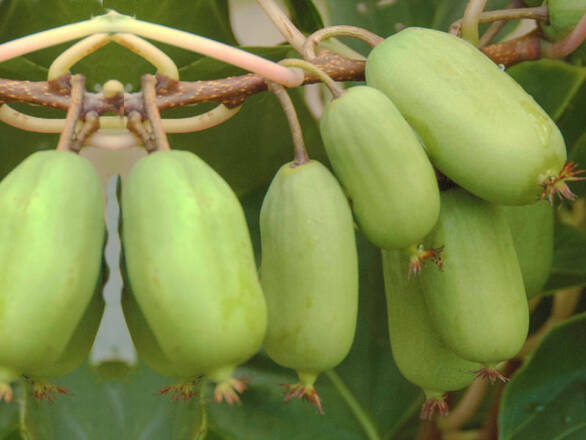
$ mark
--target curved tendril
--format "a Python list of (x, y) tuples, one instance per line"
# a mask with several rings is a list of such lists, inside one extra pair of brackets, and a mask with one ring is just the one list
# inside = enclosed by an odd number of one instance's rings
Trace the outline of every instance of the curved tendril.
[(316, 57), (315, 49), (320, 42), (321, 41), (332, 37), (343, 36), (356, 38), (367, 43), (372, 47), (374, 47), (383, 41), (383, 38), (374, 33), (358, 27), (345, 25), (340, 25), (323, 28), (310, 35), (306, 40), (303, 49), (303, 58), (307, 60), (311, 60)]
[(101, 33), (92, 35), (78, 42), (60, 54), (53, 62), (49, 68), (48, 77), (49, 82), (69, 72), (71, 67), (82, 59), (106, 45), (110, 42), (110, 35), (106, 33)]

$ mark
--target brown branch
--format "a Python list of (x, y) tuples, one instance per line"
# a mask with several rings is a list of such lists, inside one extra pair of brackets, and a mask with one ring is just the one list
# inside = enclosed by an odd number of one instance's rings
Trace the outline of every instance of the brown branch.
[[(265, 79), (257, 74), (248, 74), (207, 81), (176, 81), (162, 75), (157, 76), (156, 92), (156, 104), (159, 111), (191, 104), (207, 102), (221, 103), (231, 108), (241, 105), (246, 98), (254, 94), (267, 90)], [(43, 82), (19, 81), (0, 78), (0, 103), (22, 102), (52, 107), (66, 111), (71, 104), (69, 78), (68, 74), (51, 81)], [(540, 58), (540, 39), (534, 36), (527, 36), (517, 39), (485, 47), (481, 50), (496, 63), (508, 66), (524, 60), (534, 60)], [(90, 112), (96, 112), (99, 116), (110, 111), (125, 116), (137, 111), (145, 117), (144, 100), (141, 92), (124, 94), (124, 99), (108, 99), (101, 93), (85, 92), (83, 109), (81, 113), (82, 118)], [(336, 81), (364, 81), (365, 60), (353, 60), (328, 51), (322, 51), (312, 62)], [(320, 78), (307, 73), (303, 84), (318, 83)]]
[(507, 67), (524, 61), (533, 60), (537, 60), (541, 58), (541, 39), (537, 38), (533, 32), (531, 34), (520, 37), (519, 38), (483, 47), (480, 50), (497, 64), (501, 64)]

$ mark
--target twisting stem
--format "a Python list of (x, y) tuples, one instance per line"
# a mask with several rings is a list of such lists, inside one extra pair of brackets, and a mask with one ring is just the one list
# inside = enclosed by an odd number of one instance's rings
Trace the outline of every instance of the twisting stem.
[(316, 57), (315, 48), (321, 41), (332, 37), (343, 36), (351, 37), (359, 39), (374, 47), (383, 41), (383, 38), (369, 31), (358, 27), (345, 25), (340, 25), (323, 28), (310, 35), (306, 40), (303, 49), (303, 58), (310, 61)]
[(110, 42), (110, 36), (105, 33), (100, 33), (88, 37), (75, 44), (63, 52), (54, 60), (49, 69), (48, 76), (49, 81), (53, 80), (69, 72), (71, 67), (86, 56), (96, 51)]
[(60, 133), (63, 131), (65, 124), (65, 119), (51, 119), (34, 117), (15, 110), (5, 103), (4, 105), (0, 106), (0, 121), (17, 128), (28, 131), (42, 133)]
[(97, 112), (93, 111), (87, 113), (85, 117), (85, 121), (76, 135), (71, 145), (71, 150), (76, 151), (80, 151), (82, 146), (87, 140), (91, 136), (100, 128), (100, 118)]
[(535, 350), (543, 338), (551, 329), (554, 325), (564, 320), (572, 315), (579, 301), (582, 291), (582, 287), (574, 287), (567, 289), (561, 290), (555, 293), (553, 299), (553, 306), (550, 315), (544, 324), (533, 334), (529, 337), (520, 351), (515, 358), (524, 359)]
[[(478, 23), (489, 23), (502, 20), (529, 19), (534, 19), (540, 21), (548, 20), (548, 11), (547, 6), (542, 6), (540, 7), (528, 8), (508, 9), (489, 11), (481, 13), (478, 18)], [(463, 19), (459, 19), (450, 25), (449, 32), (456, 35), (460, 35), (462, 31), (462, 23)]]
[(144, 39), (128, 33), (119, 33), (112, 36), (111, 39), (118, 44), (130, 50), (145, 59), (157, 68), (158, 72), (167, 76), (175, 80), (179, 80), (179, 71), (174, 61), (166, 54), (161, 50)]
[(322, 70), (318, 67), (310, 62), (299, 59), (293, 59), (285, 59), (280, 61), (279, 63), (286, 66), (300, 68), (318, 77), (328, 88), (334, 97), (338, 97), (342, 95), (344, 91), (333, 79)]
[(586, 14), (584, 14), (576, 26), (566, 37), (559, 41), (554, 43), (545, 43), (542, 48), (543, 55), (548, 58), (562, 58), (570, 54), (582, 44), (586, 38)]
[(241, 106), (229, 108), (221, 104), (209, 111), (192, 117), (171, 119), (162, 119), (162, 125), (166, 133), (183, 133), (201, 131), (218, 125), (226, 121), (235, 115), (241, 108)]
[(133, 19), (127, 26), (124, 31), (169, 44), (185, 49), (203, 54), (259, 74), (266, 78), (288, 87), (298, 87), (303, 80), (299, 73), (286, 68), (266, 59), (235, 47), (200, 36), (161, 25)]
[(301, 127), (292, 101), (286, 90), (281, 86), (273, 82), (267, 81), (268, 89), (277, 97), (284, 111), (287, 118), (292, 135), (294, 146), (294, 165), (301, 165), (310, 161), (304, 143)]
[[(503, 28), (506, 24), (508, 20), (500, 20), (493, 22), (485, 32), (480, 38), (479, 43), (479, 47), (483, 47), (490, 43), (493, 39)], [(505, 10), (510, 9), (517, 8), (522, 5), (522, 0), (511, 0), (505, 9)]]
[(297, 72), (286, 68), (264, 58), (220, 42), (165, 26), (135, 19), (131, 17), (111, 11), (109, 13), (89, 20), (56, 28), (11, 41), (0, 45), (0, 62), (40, 49), (96, 33), (104, 32), (108, 33), (131, 33), (196, 52), (215, 58), (253, 72), (288, 87), (295, 87), (301, 84), (302, 79)]
[(194, 440), (203, 440), (207, 437), (208, 429), (208, 419), (207, 406), (205, 398), (205, 385), (207, 381), (203, 378), (200, 382), (198, 391), (199, 395), (199, 402), (198, 411), (199, 419), (198, 428), (194, 436)]
[(446, 418), (442, 420), (438, 420), (438, 427), (445, 432), (458, 430), (474, 415), (482, 402), (487, 391), (488, 385), (488, 381), (478, 378), (477, 377), (467, 389), (455, 407)]
[(363, 429), (366, 435), (369, 440), (380, 440), (381, 437), (369, 415), (364, 410), (352, 393), (347, 387), (338, 374), (332, 369), (324, 372), (348, 406), (349, 406), (356, 419)]
[(301, 55), (306, 38), (292, 22), (289, 18), (275, 2), (274, 0), (256, 0), (259, 5), (274, 24), (277, 29), (296, 51)]
[(485, 7), (487, 0), (469, 0), (462, 19), (462, 37), (471, 43), (475, 46), (479, 47), (479, 34), (478, 30), (479, 18)]
[(62, 132), (56, 149), (60, 151), (71, 151), (76, 127), (81, 115), (85, 90), (85, 76), (78, 74), (71, 77), (71, 102), (67, 114), (64, 128)]
[(146, 74), (142, 78), (142, 89), (145, 112), (150, 123), (154, 137), (157, 151), (170, 150), (170, 148), (167, 137), (162, 125), (159, 110), (156, 103), (156, 80), (154, 76)]

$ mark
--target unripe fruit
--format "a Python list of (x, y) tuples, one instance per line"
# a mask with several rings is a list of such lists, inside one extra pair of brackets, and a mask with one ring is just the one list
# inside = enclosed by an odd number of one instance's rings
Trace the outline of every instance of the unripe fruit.
[[(390, 97), (424, 142), (425, 148), (433, 164), (443, 173), (458, 184), (479, 197), (496, 203), (508, 205), (521, 205), (535, 202), (549, 181), (560, 174), (566, 158), (565, 144), (559, 129), (538, 104), (509, 76), (471, 44), (448, 33), (422, 28), (407, 28), (388, 38), (372, 50), (366, 64), (366, 83), (381, 90)], [(562, 188), (546, 186), (546, 191), (564, 192)]]
[(522, 277), (508, 224), (501, 207), (477, 198), (458, 188), (442, 192), (440, 219), (429, 238), (431, 246), (445, 244), (443, 273), (432, 267), (422, 273), (425, 301), (430, 315), (439, 334), (449, 348), (465, 359), (484, 363), (490, 371), (500, 361), (507, 360), (516, 355), (524, 343), (528, 329), (528, 307)]
[(421, 411), (421, 418), (430, 419), (436, 410), (442, 416), (447, 415), (447, 404), (442, 397), (445, 393), (463, 388), (471, 383), (474, 378), (472, 371), (480, 369), (481, 365), (463, 359), (448, 348), (441, 339), (433, 325), (425, 305), (420, 279), (408, 280), (404, 276), (410, 261), (406, 253), (399, 251), (383, 251), (383, 269), (387, 307), (389, 336), (394, 360), (403, 376), (424, 390), (426, 399)]
[(216, 400), (224, 398), (230, 403), (238, 399), (232, 388), (236, 381), (231, 376), (235, 367), (249, 359), (260, 347), (266, 329), (266, 305), (260, 286), (245, 218), (238, 199), (225, 181), (207, 164), (190, 152), (173, 150), (155, 152), (135, 163), (122, 189), (122, 237), (127, 274), (135, 301), (169, 363), (182, 375), (192, 377), (204, 374), (217, 382)]
[(560, 40), (570, 33), (575, 27), (586, 12), (586, 0), (547, 0), (549, 21), (548, 25), (541, 26), (548, 38), (555, 41)]
[(422, 147), (413, 131), (390, 100), (378, 90), (365, 86), (358, 86), (350, 89), (343, 95), (327, 104), (320, 121), (320, 130), (328, 157), (336, 174), (352, 200), (352, 207), (360, 227), (368, 239), (378, 247), (389, 249), (405, 248), (419, 242), (431, 229), (436, 222), (439, 211), (439, 193), (434, 171)]
[(546, 201), (541, 201), (531, 205), (515, 207), (504, 207), (504, 212), (510, 227), (514, 246), (516, 251), (522, 274), (527, 297), (531, 298), (537, 295), (544, 286), (549, 276), (553, 262), (554, 240), (554, 207)]
[(264, 346), (269, 356), (279, 364), (296, 370), (301, 383), (290, 388), (290, 397), (301, 396), (314, 403), (321, 411), (319, 399), (312, 386), (320, 372), (337, 366), (349, 352), (354, 337), (358, 303), (358, 265), (352, 214), (340, 185), (330, 172), (319, 162), (312, 161), (301, 165), (289, 163), (281, 167), (269, 187), (261, 208), (260, 223), (262, 250), (261, 282), (266, 296), (269, 315), (268, 326)]
[(0, 184), (0, 242), (4, 244), (0, 254), (0, 264), (3, 270), (0, 280), (0, 308), (2, 316), (0, 328), (0, 369), (1, 393), (7, 400), (12, 396), (8, 383), (22, 374), (29, 376), (45, 372), (47, 376), (65, 374), (75, 362), (68, 360), (72, 346), (85, 349), (92, 329), (86, 328), (85, 335), (75, 335), (81, 329), (93, 325), (84, 318), (96, 319), (100, 312), (96, 291), (100, 269), (105, 229), (104, 218), (104, 201), (100, 179), (90, 162), (74, 153), (61, 151), (43, 151), (31, 155), (10, 173)]

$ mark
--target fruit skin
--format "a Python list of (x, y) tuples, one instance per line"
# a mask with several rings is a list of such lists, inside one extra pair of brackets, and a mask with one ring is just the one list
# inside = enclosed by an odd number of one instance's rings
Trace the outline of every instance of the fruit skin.
[(554, 41), (562, 39), (572, 31), (586, 12), (586, 0), (547, 0), (549, 20), (549, 24), (541, 26), (547, 37)]
[(361, 229), (370, 241), (379, 247), (387, 249), (405, 248), (422, 240), (436, 222), (439, 212), (439, 192), (433, 168), (415, 134), (394, 105), (384, 94), (366, 85), (351, 88), (342, 96), (327, 104), (320, 121), (320, 130), (328, 157), (336, 174), (352, 200), (352, 208)]
[(354, 338), (358, 304), (358, 265), (352, 214), (341, 187), (332, 174), (320, 162), (313, 161), (296, 167), (290, 163), (281, 167), (269, 187), (261, 208), (260, 221), (262, 252), (261, 281), (267, 300), (269, 320), (264, 346), (269, 356), (280, 365), (297, 370), (302, 381), (306, 378), (312, 384), (319, 372), (335, 367), (347, 356)]
[(422, 272), (421, 278), (424, 284), (424, 296), (428, 311), (439, 334), (448, 347), (464, 359), (490, 364), (509, 359), (516, 355), (524, 343), (528, 330), (529, 312), (522, 277), (507, 221), (501, 207), (479, 199), (458, 188), (442, 192), (440, 219), (425, 244), (435, 246), (445, 244), (443, 273), (433, 266)]
[(413, 383), (425, 390), (426, 396), (441, 396), (446, 392), (460, 389), (470, 384), (475, 376), (470, 372), (481, 368), (480, 364), (464, 360), (447, 347), (434, 327), (425, 305), (421, 283), (419, 279), (406, 280), (405, 274), (409, 265), (408, 255), (401, 251), (382, 250), (383, 270), (387, 307), (389, 336), (394, 360), (403, 376)]
[(127, 273), (132, 293), (149, 328), (169, 362), (181, 376), (195, 376), (203, 373), (220, 382), (228, 380), (234, 367), (250, 358), (260, 347), (266, 329), (266, 306), (259, 282), (244, 214), (236, 196), (225, 181), (210, 167), (198, 157), (187, 151), (170, 150), (152, 153), (135, 164), (122, 188), (122, 239)]
[(504, 207), (504, 212), (511, 230), (511, 234), (523, 277), (527, 298), (532, 298), (541, 292), (549, 276), (553, 262), (554, 240), (554, 207), (544, 200), (531, 205), (515, 207)]
[(388, 38), (371, 51), (366, 63), (366, 80), (368, 85), (378, 88), (390, 97), (421, 138), (432, 163), (443, 173), (462, 187), (481, 198), (504, 205), (521, 205), (535, 202), (543, 190), (542, 183), (549, 177), (559, 173), (566, 159), (565, 143), (557, 126), (536, 102), (509, 76), (471, 44), (450, 34), (435, 30), (419, 28), (407, 28)]
[(67, 356), (68, 343), (76, 340), (75, 333), (85, 312), (93, 309), (92, 299), (98, 282), (105, 231), (104, 212), (104, 199), (100, 180), (94, 168), (88, 160), (74, 153), (62, 151), (43, 151), (32, 154), (6, 176), (0, 185), (0, 237), (0, 263), (4, 270), (0, 276), (0, 380), (11, 381), (21, 374), (27, 375), (48, 368)]

